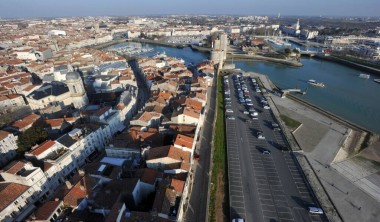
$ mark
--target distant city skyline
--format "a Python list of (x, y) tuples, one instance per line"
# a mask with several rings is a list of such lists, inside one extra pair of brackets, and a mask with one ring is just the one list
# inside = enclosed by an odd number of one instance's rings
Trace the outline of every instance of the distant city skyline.
[(215, 15), (219, 14), (240, 15), (276, 15), (279, 13), (284, 16), (290, 15), (299, 16), (358, 16), (379, 17), (380, 0), (321, 0), (317, 1), (309, 0), (265, 0), (260, 1), (256, 0), (235, 0), (231, 1), (223, 0), (208, 0), (210, 1), (196, 0), (189, 1), (181, 0), (161, 0), (163, 1), (151, 0), (128, 1), (122, 0), (67, 0), (63, 1), (53, 0), (14, 0), (8, 1), (4, 0), (0, 0), (0, 18), (25, 18), (48, 17), (96, 16), (120, 16), (143, 15), (191, 14), (210, 14)]

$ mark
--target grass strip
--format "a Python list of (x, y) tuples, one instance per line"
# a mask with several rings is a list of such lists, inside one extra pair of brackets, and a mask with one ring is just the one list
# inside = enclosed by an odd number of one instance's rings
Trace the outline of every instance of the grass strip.
[(281, 114), (280, 113), (280, 117), (286, 125), (286, 126), (292, 130), (296, 129), (297, 128), (301, 125), (301, 123), (285, 115)]
[[(225, 121), (223, 99), (223, 76), (219, 75), (217, 82), (217, 101), (216, 103), (217, 113), (214, 136), (213, 158), (212, 173), (211, 177), (209, 211), (209, 221), (216, 221), (216, 213), (222, 213), (220, 212), (216, 212), (216, 207), (222, 203), (216, 203), (216, 194), (221, 195), (219, 192), (227, 191), (225, 194), (224, 202), (228, 197), (228, 189), (218, 190), (218, 177), (219, 173), (223, 173), (224, 186), (228, 186), (227, 176), (226, 171), (226, 155), (225, 132)], [(224, 212), (225, 216), (229, 214), (228, 210), (227, 212)], [(223, 207), (224, 211), (226, 211), (228, 207)]]

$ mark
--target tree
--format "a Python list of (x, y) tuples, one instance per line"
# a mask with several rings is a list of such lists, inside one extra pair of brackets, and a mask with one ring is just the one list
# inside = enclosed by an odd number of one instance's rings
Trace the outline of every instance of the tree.
[(34, 145), (39, 144), (45, 141), (48, 137), (48, 132), (42, 128), (38, 126), (33, 126), (26, 130), (18, 136), (17, 145), (18, 147), (17, 152), (21, 153), (29, 151)]

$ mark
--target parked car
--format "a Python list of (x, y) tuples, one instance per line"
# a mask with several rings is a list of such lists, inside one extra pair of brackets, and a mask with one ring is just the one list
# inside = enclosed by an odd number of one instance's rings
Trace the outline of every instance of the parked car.
[(260, 139), (265, 139), (265, 138), (262, 132), (260, 130), (257, 134), (257, 138)]
[(315, 214), (323, 214), (324, 213), (322, 209), (320, 208), (314, 207), (310, 207), (308, 208), (310, 213)]
[(253, 113), (252, 111), (250, 115), (253, 117), (258, 116), (258, 112), (254, 111)]
[(263, 149), (262, 154), (270, 154), (272, 153), (268, 150), (264, 150)]
[(262, 107), (265, 109), (269, 110), (270, 108), (270, 107), (266, 105), (267, 106)]
[(233, 110), (231, 109), (226, 109), (226, 112), (229, 113), (233, 113)]
[(239, 218), (232, 219), (232, 222), (244, 222), (244, 219), (240, 218)]

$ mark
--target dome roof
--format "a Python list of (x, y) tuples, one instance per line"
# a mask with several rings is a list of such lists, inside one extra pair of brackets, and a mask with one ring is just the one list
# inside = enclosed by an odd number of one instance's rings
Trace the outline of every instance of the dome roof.
[(79, 73), (74, 71), (75, 72), (68, 72), (66, 75), (66, 80), (75, 80), (80, 79), (80, 75)]

